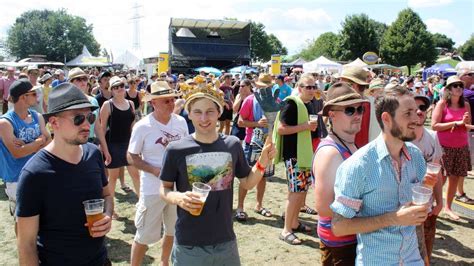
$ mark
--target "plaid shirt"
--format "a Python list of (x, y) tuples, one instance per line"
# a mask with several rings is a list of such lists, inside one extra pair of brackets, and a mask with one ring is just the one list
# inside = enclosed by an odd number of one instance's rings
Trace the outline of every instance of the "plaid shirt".
[[(359, 150), (341, 164), (337, 171), (335, 185), (335, 200), (330, 207), (333, 211), (347, 218), (380, 216), (386, 213), (397, 211), (401, 206), (411, 202), (412, 198), (411, 188), (422, 180), (425, 174), (426, 168), (422, 153), (413, 144), (408, 143), (403, 147), (400, 166), (394, 162), (389, 153), (381, 134), (380, 136)], [(356, 265), (423, 265), (419, 250), (414, 226), (391, 226), (368, 233), (357, 234), (358, 243)]]

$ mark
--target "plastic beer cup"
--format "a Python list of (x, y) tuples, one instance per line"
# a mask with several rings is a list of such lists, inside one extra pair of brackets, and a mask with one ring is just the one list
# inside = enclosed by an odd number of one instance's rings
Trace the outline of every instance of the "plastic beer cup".
[(309, 114), (309, 120), (312, 121), (316, 121), (317, 123), (318, 119), (318, 115), (311, 114), (310, 116)]
[[(427, 174), (436, 175), (437, 177), (441, 169), (441, 165), (437, 163), (427, 163)], [(423, 184), (428, 187), (433, 188), (435, 185), (436, 184), (432, 182), (434, 181), (425, 177), (423, 181)]]
[(208, 185), (200, 182), (195, 182), (191, 185), (193, 186), (192, 192), (199, 194), (200, 208), (192, 211), (190, 213), (195, 216), (199, 216), (203, 210), (204, 204), (211, 189), (212, 188)]
[(412, 187), (412, 201), (414, 205), (423, 205), (429, 202), (432, 194), (433, 192), (431, 188), (426, 187), (422, 185), (416, 185)]
[(95, 222), (101, 220), (104, 216), (103, 212), (104, 210), (104, 199), (90, 199), (92, 200), (87, 200), (83, 202), (87, 220), (89, 233), (92, 237), (93, 233), (91, 230), (92, 227)]

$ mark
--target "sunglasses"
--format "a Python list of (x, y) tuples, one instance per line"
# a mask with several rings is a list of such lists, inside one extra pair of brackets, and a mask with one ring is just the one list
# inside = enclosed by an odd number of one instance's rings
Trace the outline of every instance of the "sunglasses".
[(309, 85), (305, 86), (300, 86), (306, 89), (307, 90), (316, 90), (317, 88), (317, 86), (312, 85)]
[(345, 115), (349, 116), (353, 116), (356, 113), (360, 115), (362, 115), (364, 113), (365, 109), (362, 105), (361, 106), (355, 107), (351, 106), (341, 110), (332, 110), (335, 111), (343, 111)]
[(121, 85), (114, 86), (113, 85), (112, 90), (115, 90), (126, 87), (123, 85), (125, 84), (119, 84)]
[(88, 81), (88, 78), (87, 77), (81, 77), (79, 78), (73, 79), (80, 82), (82, 81), (84, 82)]
[(463, 85), (461, 83), (458, 83), (450, 85), (451, 88), (463, 88)]
[(418, 110), (422, 111), (423, 112), (424, 112), (430, 107), (427, 105), (423, 104), (418, 106)]
[(85, 121), (87, 118), (87, 120), (91, 125), (95, 122), (96, 118), (94, 114), (92, 113), (88, 113), (87, 115), (81, 114), (75, 115), (72, 120), (73, 120), (73, 124), (76, 126), (78, 126), (82, 125)]

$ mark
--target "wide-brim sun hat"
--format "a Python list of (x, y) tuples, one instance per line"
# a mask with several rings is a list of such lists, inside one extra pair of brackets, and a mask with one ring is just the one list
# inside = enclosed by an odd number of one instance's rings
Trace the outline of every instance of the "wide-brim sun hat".
[(446, 84), (446, 88), (453, 84), (457, 83), (461, 83), (463, 86), (464, 88), (464, 81), (463, 81), (458, 77), (460, 76), (452, 75), (454, 76), (450, 76), (447, 80)]
[(348, 84), (344, 82), (339, 82), (334, 84), (328, 89), (326, 99), (328, 100), (324, 104), (322, 111), (318, 113), (324, 116), (328, 116), (328, 113), (333, 106), (347, 106), (359, 103), (364, 103), (369, 101), (365, 99), (358, 93)]
[(348, 66), (344, 68), (340, 77), (343, 78), (350, 80), (360, 85), (368, 85), (370, 84), (366, 81), (369, 74), (369, 72), (365, 70), (361, 67), (355, 66)]
[(166, 81), (156, 81), (151, 84), (150, 89), (150, 93), (147, 93), (143, 99), (141, 100), (145, 102), (146, 102), (150, 101), (154, 99), (169, 97), (178, 97), (182, 94), (178, 92), (170, 87)]
[(265, 88), (273, 85), (272, 80), (273, 82), (271, 75), (269, 74), (260, 74), (257, 81), (255, 82), (256, 86), (261, 87), (265, 87)]

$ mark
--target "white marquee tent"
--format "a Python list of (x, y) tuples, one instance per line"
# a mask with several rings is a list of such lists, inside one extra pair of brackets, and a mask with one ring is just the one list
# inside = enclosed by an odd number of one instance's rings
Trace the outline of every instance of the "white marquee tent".
[(342, 71), (342, 65), (336, 62), (330, 60), (323, 56), (320, 56), (320, 57), (312, 61), (303, 64), (303, 68), (304, 72), (309, 73), (307, 72), (312, 73), (316, 72), (318, 73), (322, 72), (331, 73), (339, 73), (339, 75)]
[(359, 58), (357, 58), (357, 59), (349, 63), (344, 65), (344, 67), (349, 66), (354, 66), (363, 67), (363, 68), (368, 66), (368, 64), (367, 64)]

